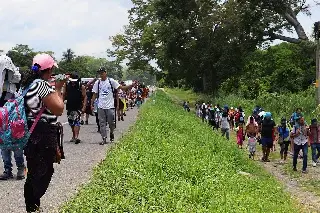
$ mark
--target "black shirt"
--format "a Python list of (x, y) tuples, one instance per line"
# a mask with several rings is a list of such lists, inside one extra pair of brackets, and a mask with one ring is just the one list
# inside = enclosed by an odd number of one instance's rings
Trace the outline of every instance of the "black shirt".
[(272, 120), (264, 119), (262, 122), (261, 136), (264, 137), (268, 138), (272, 138), (272, 136), (273, 130), (276, 125), (274, 121)]
[(67, 99), (66, 109), (69, 111), (77, 111), (82, 109), (82, 93), (81, 86), (80, 82), (76, 81), (78, 82), (69, 82), (66, 89), (67, 93), (66, 96), (67, 94), (66, 101)]

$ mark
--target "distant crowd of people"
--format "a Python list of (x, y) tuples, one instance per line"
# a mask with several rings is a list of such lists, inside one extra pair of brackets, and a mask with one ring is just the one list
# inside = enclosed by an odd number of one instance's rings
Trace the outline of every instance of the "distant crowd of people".
[[(242, 107), (240, 106), (236, 108), (226, 105), (222, 107), (208, 103), (195, 103), (195, 110), (196, 116), (202, 119), (202, 121), (210, 125), (213, 130), (220, 130), (222, 135), (229, 140), (230, 138), (230, 131), (235, 131), (235, 135), (238, 147), (238, 148), (242, 149), (245, 142), (249, 152), (249, 158), (254, 159), (256, 154), (256, 145), (261, 143), (262, 149), (262, 162), (270, 162), (270, 152), (275, 152), (278, 143), (280, 150), (280, 163), (282, 164), (287, 162), (289, 153), (293, 157), (292, 165), (294, 171), (297, 171), (297, 167), (298, 157), (303, 159), (302, 173), (306, 173), (308, 164), (308, 147), (311, 147), (312, 155), (312, 166), (316, 167), (319, 163), (320, 149), (320, 126), (316, 118), (312, 119), (310, 125), (308, 125), (304, 118), (301, 108), (297, 108), (288, 119), (286, 117), (282, 117), (279, 125), (276, 125), (271, 112), (267, 112), (259, 106), (255, 107), (250, 115), (246, 117), (246, 115)], [(186, 111), (190, 111), (189, 101), (184, 101), (183, 106)]]

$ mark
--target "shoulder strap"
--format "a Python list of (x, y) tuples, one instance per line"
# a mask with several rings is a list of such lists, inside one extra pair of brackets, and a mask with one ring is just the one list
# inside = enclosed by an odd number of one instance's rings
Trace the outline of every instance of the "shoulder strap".
[(97, 99), (99, 99), (100, 89), (100, 80), (98, 80), (98, 89), (97, 94), (98, 92), (97, 96)]
[(42, 107), (39, 112), (37, 116), (36, 115), (35, 120), (32, 125), (30, 129), (29, 130), (29, 131), (31, 135), (33, 131), (39, 121), (41, 117), (41, 116), (43, 113), (45, 109), (45, 107)]
[(111, 82), (110, 78), (108, 78), (110, 86), (111, 86), (112, 94), (113, 92), (113, 97), (116, 98), (115, 96), (115, 92)]
[[(31, 134), (39, 121), (45, 109), (44, 105), (40, 110), (38, 114), (38, 115), (35, 116), (34, 114), (35, 120), (32, 125), (30, 129), (29, 130), (30, 134)], [(41, 79), (37, 79), (35, 80), (23, 91), (22, 96), (24, 97), (32, 86), (37, 83), (42, 81)], [(33, 114), (32, 110), (30, 110), (32, 114)]]
[(43, 81), (41, 79), (37, 79), (35, 80), (25, 89), (24, 90), (22, 94), (23, 98), (25, 96), (32, 86), (36, 84), (37, 83)]

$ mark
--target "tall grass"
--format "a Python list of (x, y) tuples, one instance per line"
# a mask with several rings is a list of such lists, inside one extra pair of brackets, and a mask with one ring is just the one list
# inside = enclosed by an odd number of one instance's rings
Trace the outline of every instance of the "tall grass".
[(279, 94), (267, 93), (263, 94), (254, 100), (248, 100), (238, 95), (234, 94), (227, 95), (216, 97), (201, 94), (197, 94), (189, 90), (173, 89), (167, 88), (166, 91), (171, 94), (178, 96), (182, 100), (189, 100), (193, 106), (197, 101), (202, 102), (204, 101), (222, 105), (227, 104), (230, 106), (236, 107), (241, 106), (245, 110), (246, 114), (251, 114), (255, 106), (258, 105), (262, 107), (267, 111), (271, 111), (275, 118), (278, 122), (283, 116), (289, 119), (291, 115), (296, 109), (296, 108), (301, 107), (308, 122), (314, 117), (318, 117), (320, 111), (316, 110), (315, 91), (314, 87), (307, 90), (297, 93), (293, 93)]
[[(65, 213), (70, 212), (84, 213), (97, 212), (202, 212), (270, 212), (274, 213), (281, 212), (302, 212), (296, 206), (288, 194), (284, 192), (282, 187), (273, 177), (252, 161), (248, 161), (247, 157), (230, 142), (212, 133), (211, 129), (199, 121), (194, 115), (185, 112), (171, 101), (163, 92), (158, 92), (155, 102), (148, 102), (143, 106), (137, 123), (125, 137), (121, 139), (121, 143), (109, 153), (101, 165), (95, 169), (93, 178), (77, 195), (60, 210)], [(240, 174), (239, 171), (250, 173), (248, 176)]]

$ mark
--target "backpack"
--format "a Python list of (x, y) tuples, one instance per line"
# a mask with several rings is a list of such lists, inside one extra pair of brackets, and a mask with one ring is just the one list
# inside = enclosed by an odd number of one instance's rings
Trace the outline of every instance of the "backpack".
[(43, 80), (37, 79), (24, 90), (20, 96), (19, 94), (16, 98), (8, 100), (3, 107), (0, 108), (0, 149), (23, 149), (32, 133), (36, 125), (40, 119), (43, 112), (45, 108), (41, 108), (40, 112), (35, 116), (35, 120), (33, 124), (30, 129), (28, 128), (26, 112), (24, 97), (32, 86), (36, 83)]
[(282, 126), (278, 126), (278, 133), (279, 135), (278, 144), (283, 144), (284, 141), (289, 141), (290, 133), (290, 131), (288, 127), (285, 128), (285, 130)]

